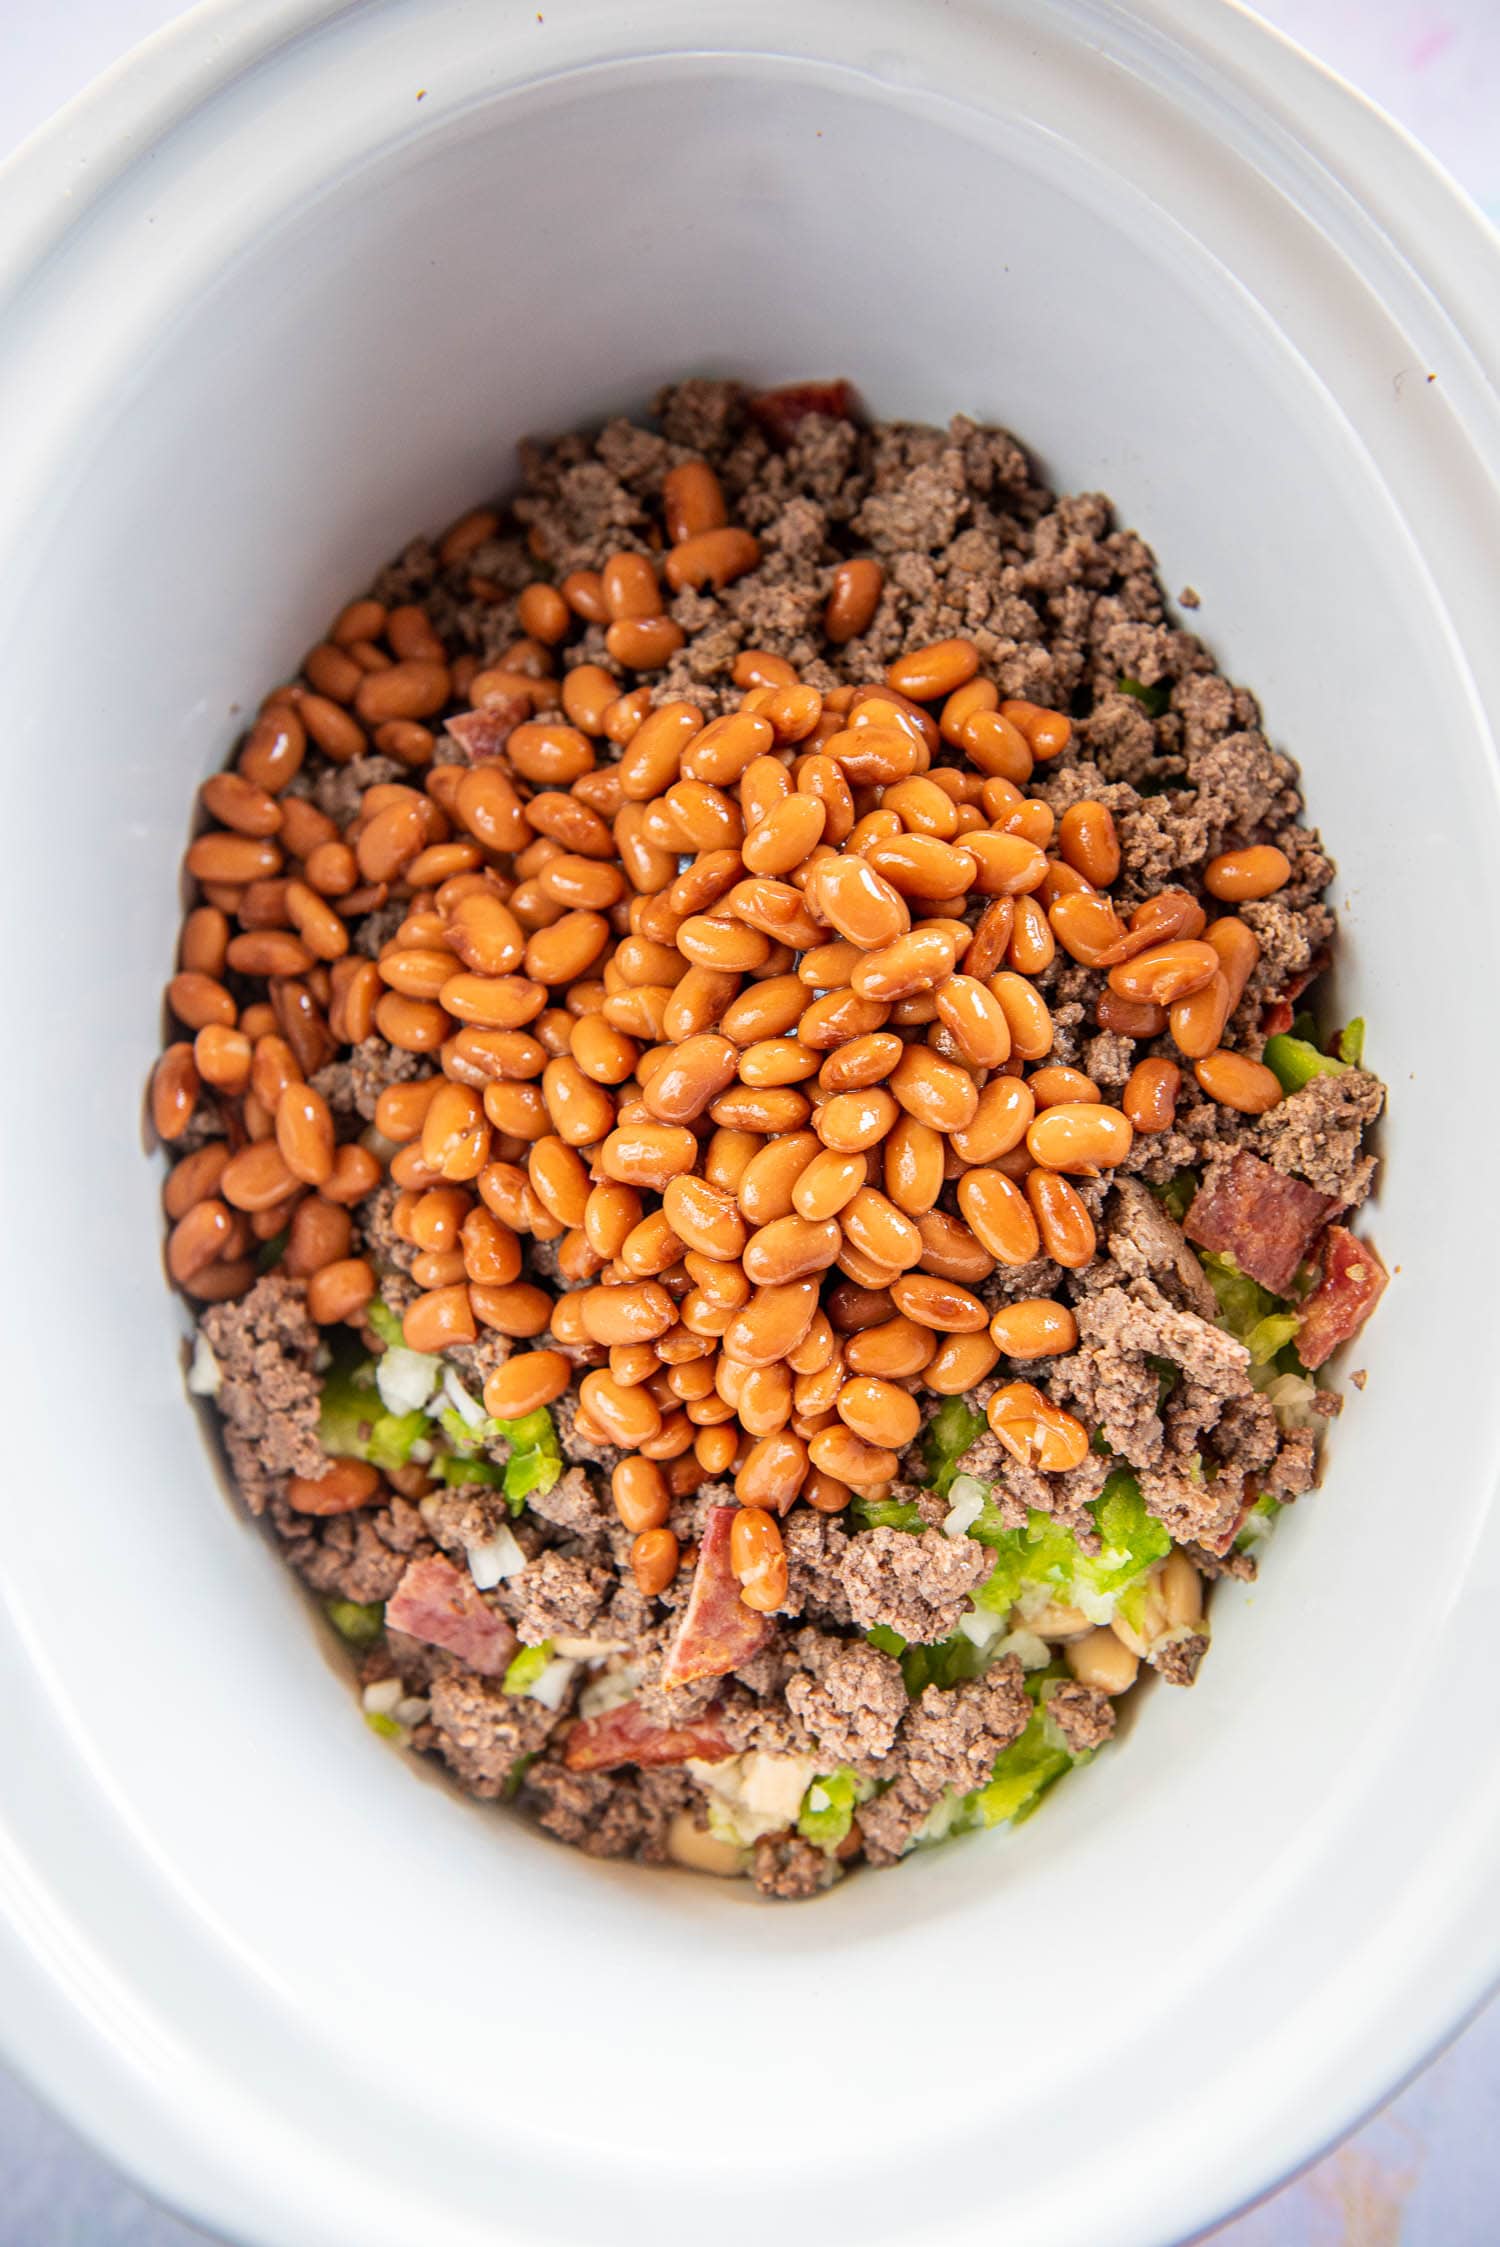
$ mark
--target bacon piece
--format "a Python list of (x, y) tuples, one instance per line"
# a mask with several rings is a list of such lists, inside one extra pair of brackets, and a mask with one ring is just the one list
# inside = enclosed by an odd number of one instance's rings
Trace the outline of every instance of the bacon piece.
[(531, 706), (525, 695), (507, 693), (478, 708), (445, 720), (445, 730), (465, 751), (472, 762), (479, 762), (497, 755), (503, 750), (512, 731), (531, 716)]
[(693, 1757), (717, 1762), (734, 1752), (711, 1711), (694, 1721), (680, 1725), (660, 1725), (647, 1716), (638, 1701), (631, 1700), (593, 1717), (580, 1720), (569, 1734), (564, 1752), (564, 1762), (571, 1770), (609, 1770), (625, 1764), (648, 1768), (681, 1763)]
[(1296, 1342), (1297, 1352), (1308, 1369), (1319, 1368), (1337, 1346), (1358, 1332), (1370, 1315), (1388, 1283), (1388, 1275), (1377, 1253), (1340, 1224), (1330, 1224), (1324, 1234), (1321, 1277), (1305, 1306)]
[(725, 1675), (751, 1660), (767, 1643), (776, 1628), (770, 1617), (749, 1608), (744, 1602), (730, 1560), (731, 1533), (736, 1507), (714, 1507), (708, 1511), (689, 1597), (662, 1672), (662, 1685), (672, 1687), (705, 1678)]
[(856, 399), (851, 383), (841, 378), (830, 381), (799, 383), (760, 393), (749, 400), (749, 414), (761, 425), (772, 442), (784, 448), (795, 439), (801, 420), (814, 415), (853, 421), (856, 417)]
[(1268, 1039), (1272, 1036), (1290, 1032), (1294, 1018), (1292, 1006), (1286, 998), (1278, 998), (1267, 1003), (1262, 1015), (1260, 1027), (1262, 1035)]
[(433, 1555), (410, 1562), (385, 1608), (386, 1627), (450, 1652), (474, 1672), (489, 1677), (502, 1677), (518, 1647), (518, 1639), (505, 1618), (485, 1603), (469, 1575), (441, 1556)]
[(1188, 1211), (1183, 1228), (1189, 1240), (1210, 1251), (1232, 1255), (1241, 1271), (1277, 1295), (1285, 1296), (1312, 1242), (1336, 1206), (1334, 1199), (1279, 1171), (1255, 1155), (1243, 1150), (1215, 1160)]

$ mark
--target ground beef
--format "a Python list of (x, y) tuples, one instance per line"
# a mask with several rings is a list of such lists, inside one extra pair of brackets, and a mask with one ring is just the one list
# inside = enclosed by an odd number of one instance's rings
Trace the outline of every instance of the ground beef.
[(547, 1521), (582, 1538), (600, 1538), (607, 1534), (611, 1517), (590, 1478), (580, 1467), (566, 1469), (550, 1491), (534, 1490), (526, 1500), (529, 1510)]
[(990, 1562), (984, 1548), (966, 1537), (950, 1538), (935, 1529), (916, 1535), (890, 1527), (861, 1532), (851, 1539), (841, 1567), (842, 1582), (855, 1622), (864, 1630), (879, 1625), (896, 1630), (905, 1640), (926, 1643), (951, 1635), (970, 1604), (970, 1594), (989, 1572)]
[(1074, 1756), (1092, 1752), (1113, 1735), (1116, 1716), (1113, 1700), (1101, 1689), (1070, 1680), (1057, 1686), (1045, 1703), (1047, 1712)]
[(796, 1655), (801, 1666), (785, 1681), (785, 1699), (822, 1751), (840, 1765), (855, 1765), (887, 1755), (908, 1705), (899, 1664), (863, 1641), (837, 1638), (806, 1629), (796, 1636)]
[(1205, 1319), (1213, 1319), (1218, 1312), (1214, 1292), (1198, 1260), (1182, 1232), (1155, 1196), (1135, 1179), (1120, 1176), (1114, 1183), (1104, 1239), (1105, 1250), (1119, 1268), (1132, 1278), (1153, 1280), (1169, 1298)]
[(847, 1626), (854, 1619), (841, 1571), (851, 1540), (836, 1518), (798, 1507), (783, 1521), (782, 1530), (788, 1564), (789, 1588), (782, 1612), (792, 1616), (805, 1615), (817, 1621)]
[(330, 1062), (310, 1080), (342, 1121), (357, 1116), (365, 1122), (373, 1122), (380, 1093), (390, 1084), (419, 1080), (432, 1074), (429, 1057), (390, 1045), (374, 1033), (340, 1059)]
[(267, 1512), (289, 1561), (314, 1591), (364, 1604), (385, 1602), (395, 1590), (409, 1559), (427, 1547), (425, 1524), (417, 1507), (396, 1495), (387, 1504), (373, 1510), (321, 1518), (297, 1513), (274, 1498)]
[(586, 1635), (596, 1619), (613, 1582), (612, 1572), (580, 1558), (551, 1549), (541, 1552), (521, 1573), (504, 1581), (497, 1595), (498, 1603), (512, 1621), (523, 1644), (535, 1645), (558, 1635)]
[(843, 1870), (837, 1860), (794, 1834), (762, 1836), (754, 1845), (752, 1875), (756, 1889), (763, 1895), (781, 1899), (803, 1899), (819, 1894), (835, 1883)]
[(1148, 1661), (1170, 1684), (1187, 1687), (1194, 1683), (1209, 1643), (1207, 1635), (1199, 1632), (1160, 1642), (1148, 1651)]
[(260, 1513), (288, 1476), (320, 1477), (328, 1464), (317, 1438), (321, 1385), (312, 1368), (320, 1343), (320, 1332), (307, 1314), (303, 1284), (273, 1271), (260, 1279), (243, 1298), (208, 1308), (200, 1325), (221, 1373), (216, 1398), (226, 1445), (241, 1496), (252, 1513)]
[(538, 1812), (541, 1825), (559, 1839), (598, 1857), (636, 1856), (653, 1863), (665, 1860), (667, 1831), (673, 1812), (690, 1801), (692, 1790), (686, 1775), (671, 1769), (603, 1773), (570, 1771), (562, 1764), (547, 1757), (532, 1763), (524, 1777), (524, 1797)]
[(560, 1715), (531, 1698), (506, 1694), (498, 1682), (458, 1669), (434, 1679), (430, 1696), (430, 1719), (437, 1749), (464, 1787), (482, 1799), (495, 1799), (505, 1792), (519, 1762), (538, 1753), (560, 1721)]
[(1024, 1731), (1033, 1711), (1018, 1660), (1009, 1656), (984, 1676), (946, 1691), (929, 1685), (910, 1712), (897, 1749), (898, 1772), (889, 1788), (861, 1809), (860, 1820), (866, 1854), (873, 1863), (890, 1863), (900, 1855), (939, 1798), (950, 1792), (966, 1793), (985, 1783), (1000, 1752)]
[(1363, 1135), (1381, 1114), (1385, 1095), (1381, 1080), (1360, 1067), (1343, 1073), (1317, 1076), (1262, 1117), (1252, 1137), (1257, 1152), (1277, 1169), (1299, 1177), (1346, 1208), (1359, 1205), (1369, 1191), (1374, 1169), (1373, 1159), (1361, 1153)]

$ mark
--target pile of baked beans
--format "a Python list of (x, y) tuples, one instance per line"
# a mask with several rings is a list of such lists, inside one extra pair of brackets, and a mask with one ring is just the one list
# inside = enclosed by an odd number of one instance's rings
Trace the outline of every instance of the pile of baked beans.
[[(176, 1162), (165, 1188), (170, 1276), (199, 1302), (233, 1298), (253, 1285), (261, 1244), (286, 1235), (280, 1268), (304, 1282), (313, 1320), (362, 1328), (381, 1276), (356, 1242), (357, 1206), (389, 1180), (417, 1294), (402, 1318), (409, 1347), (435, 1353), (493, 1331), (518, 1345), (483, 1389), (488, 1413), (511, 1421), (558, 1400), (579, 1371), (578, 1434), (621, 1451), (612, 1486), (641, 1590), (658, 1593), (686, 1560), (667, 1522), (674, 1500), (705, 1478), (732, 1476), (739, 1503), (732, 1557), (747, 1603), (770, 1612), (787, 1593), (780, 1517), (799, 1499), (827, 1513), (888, 1487), (923, 1418), (919, 1395), (963, 1396), (997, 1367), (1037, 1364), (1076, 1346), (1073, 1311), (1050, 1294), (987, 1305), (978, 1290), (997, 1266), (1089, 1264), (1096, 1228), (1076, 1185), (1120, 1164), (1136, 1135), (1170, 1127), (1186, 1070), (1208, 1098), (1253, 1115), (1282, 1098), (1270, 1069), (1221, 1043), (1259, 950), (1236, 905), (1282, 887), (1290, 862), (1270, 845), (1222, 854), (1202, 874), (1218, 918), (1181, 887), (1122, 911), (1111, 895), (1122, 861), (1112, 812), (1095, 800), (1055, 813), (1027, 785), (1071, 738), (1066, 714), (1001, 696), (961, 637), (911, 650), (876, 684), (821, 691), (763, 649), (735, 659), (738, 706), (716, 719), (627, 675), (660, 668), (683, 641), (652, 557), (625, 552), (520, 595), (521, 640), (491, 669), (449, 658), (422, 608), (355, 600), (306, 659), (301, 680), (268, 696), (231, 770), (210, 780), (186, 868), (198, 886), (167, 1001), (183, 1032), (155, 1069), (152, 1117), (170, 1147), (211, 1100), (225, 1128)], [(1050, 1062), (1054, 1025), (1038, 981), (1058, 952), (1102, 973), (1097, 1026), (1156, 1044), (1112, 1105), (1080, 1070)], [(705, 463), (667, 477), (665, 586), (723, 586), (758, 560)], [(989, 1426), (1015, 1458), (1047, 1474), (1080, 1464), (1090, 1431), (1023, 1377), (993, 1392)], [(317, 1071), (372, 1035), (431, 1066), (380, 1093), (373, 1131), (341, 1142)], [(343, 826), (293, 787), (310, 753), (343, 764), (372, 751), (396, 758), (411, 777), (368, 787)], [(856, 558), (837, 570), (824, 623), (835, 645), (865, 629), (881, 593), (880, 565)], [(335, 1463), (291, 1498), (314, 1513), (372, 1502), (382, 1478)], [(396, 900), (405, 917), (374, 959), (352, 950), (350, 924)], [(554, 667), (579, 623), (604, 624), (611, 663)], [(554, 1245), (562, 1293), (522, 1277), (525, 1238)], [(439, 551), (452, 564), (495, 532), (484, 512), (455, 525)], [(443, 715), (473, 762), (437, 762)]]

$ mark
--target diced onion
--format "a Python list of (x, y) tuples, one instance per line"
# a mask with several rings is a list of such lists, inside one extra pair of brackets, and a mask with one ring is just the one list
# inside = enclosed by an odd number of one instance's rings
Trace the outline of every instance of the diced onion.
[(387, 1411), (398, 1417), (427, 1405), (443, 1372), (442, 1359), (416, 1352), (399, 1345), (388, 1348), (376, 1363), (376, 1386)]
[(466, 1548), (471, 1578), (479, 1590), (489, 1590), (501, 1581), (521, 1573), (527, 1565), (526, 1557), (508, 1524), (501, 1523), (489, 1537)]
[(555, 1710), (561, 1707), (578, 1664), (573, 1660), (554, 1657), (528, 1688), (525, 1695), (551, 1710)]
[(980, 1609), (973, 1609), (960, 1618), (958, 1627), (975, 1646), (982, 1649), (990, 1645), (1005, 1629), (1005, 1619), (1003, 1615)]
[(205, 1335), (200, 1330), (196, 1335), (193, 1355), (186, 1379), (187, 1389), (194, 1395), (212, 1397), (219, 1393), (222, 1383), (222, 1372)]
[(590, 1717), (604, 1714), (632, 1699), (640, 1682), (641, 1673), (636, 1666), (626, 1663), (606, 1671), (589, 1682), (580, 1694), (578, 1709), (580, 1716)]
[(478, 1427), (484, 1422), (486, 1415), (481, 1405), (477, 1403), (460, 1381), (452, 1366), (446, 1369), (443, 1382), (444, 1392), (453, 1408), (470, 1428)]
[(1013, 1653), (1018, 1657), (1024, 1670), (1030, 1671), (1046, 1668), (1051, 1658), (1051, 1650), (1046, 1641), (1023, 1628), (1014, 1631), (999, 1642), (995, 1649), (998, 1658)]
[(404, 1697), (404, 1688), (398, 1675), (374, 1682), (365, 1688), (362, 1695), (362, 1706), (366, 1714), (394, 1716)]
[(950, 1489), (951, 1507), (942, 1525), (944, 1534), (951, 1538), (963, 1537), (981, 1514), (988, 1494), (986, 1486), (972, 1475), (960, 1474), (955, 1479)]

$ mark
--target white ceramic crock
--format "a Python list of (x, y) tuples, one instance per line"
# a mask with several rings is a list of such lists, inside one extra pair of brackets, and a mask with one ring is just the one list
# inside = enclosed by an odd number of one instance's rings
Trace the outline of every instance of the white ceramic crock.
[[(309, 2247), (854, 2239), (1155, 2247), (1208, 2221), (1314, 2152), (1446, 2035), (1499, 1969), (1494, 1371), (1497, 801), (1500, 257), (1478, 218), (1395, 130), (1249, 18), (1190, 0), (635, 0), (221, 1), (139, 51), (18, 159), (0, 201), (0, 670), (5, 718), (3, 1363), (9, 1368), (0, 1656), (0, 2035), (18, 2065), (117, 2159), (176, 2204), (245, 2240)], [(1327, 1487), (1280, 1528), (1260, 1588), (1218, 1595), (1214, 1652), (1193, 1694), (1156, 1690), (1128, 1736), (1018, 1835), (977, 1839), (791, 1909), (704, 1880), (594, 1864), (419, 1777), (369, 1736), (280, 1564), (223, 1498), (180, 1385), (177, 1314), (159, 1281), (156, 1176), (136, 1126), (171, 948), (189, 803), (250, 705), (390, 549), (507, 481), (516, 437), (630, 408), (686, 369), (772, 379), (847, 371), (882, 413), (998, 417), (1022, 433), (1063, 488), (1104, 487), (1203, 606), (1195, 622), (1295, 756), (1341, 865), (1342, 991), (1393, 1091), (1376, 1231), (1396, 1281), (1359, 1354), (1370, 1382), (1332, 1436)]]

